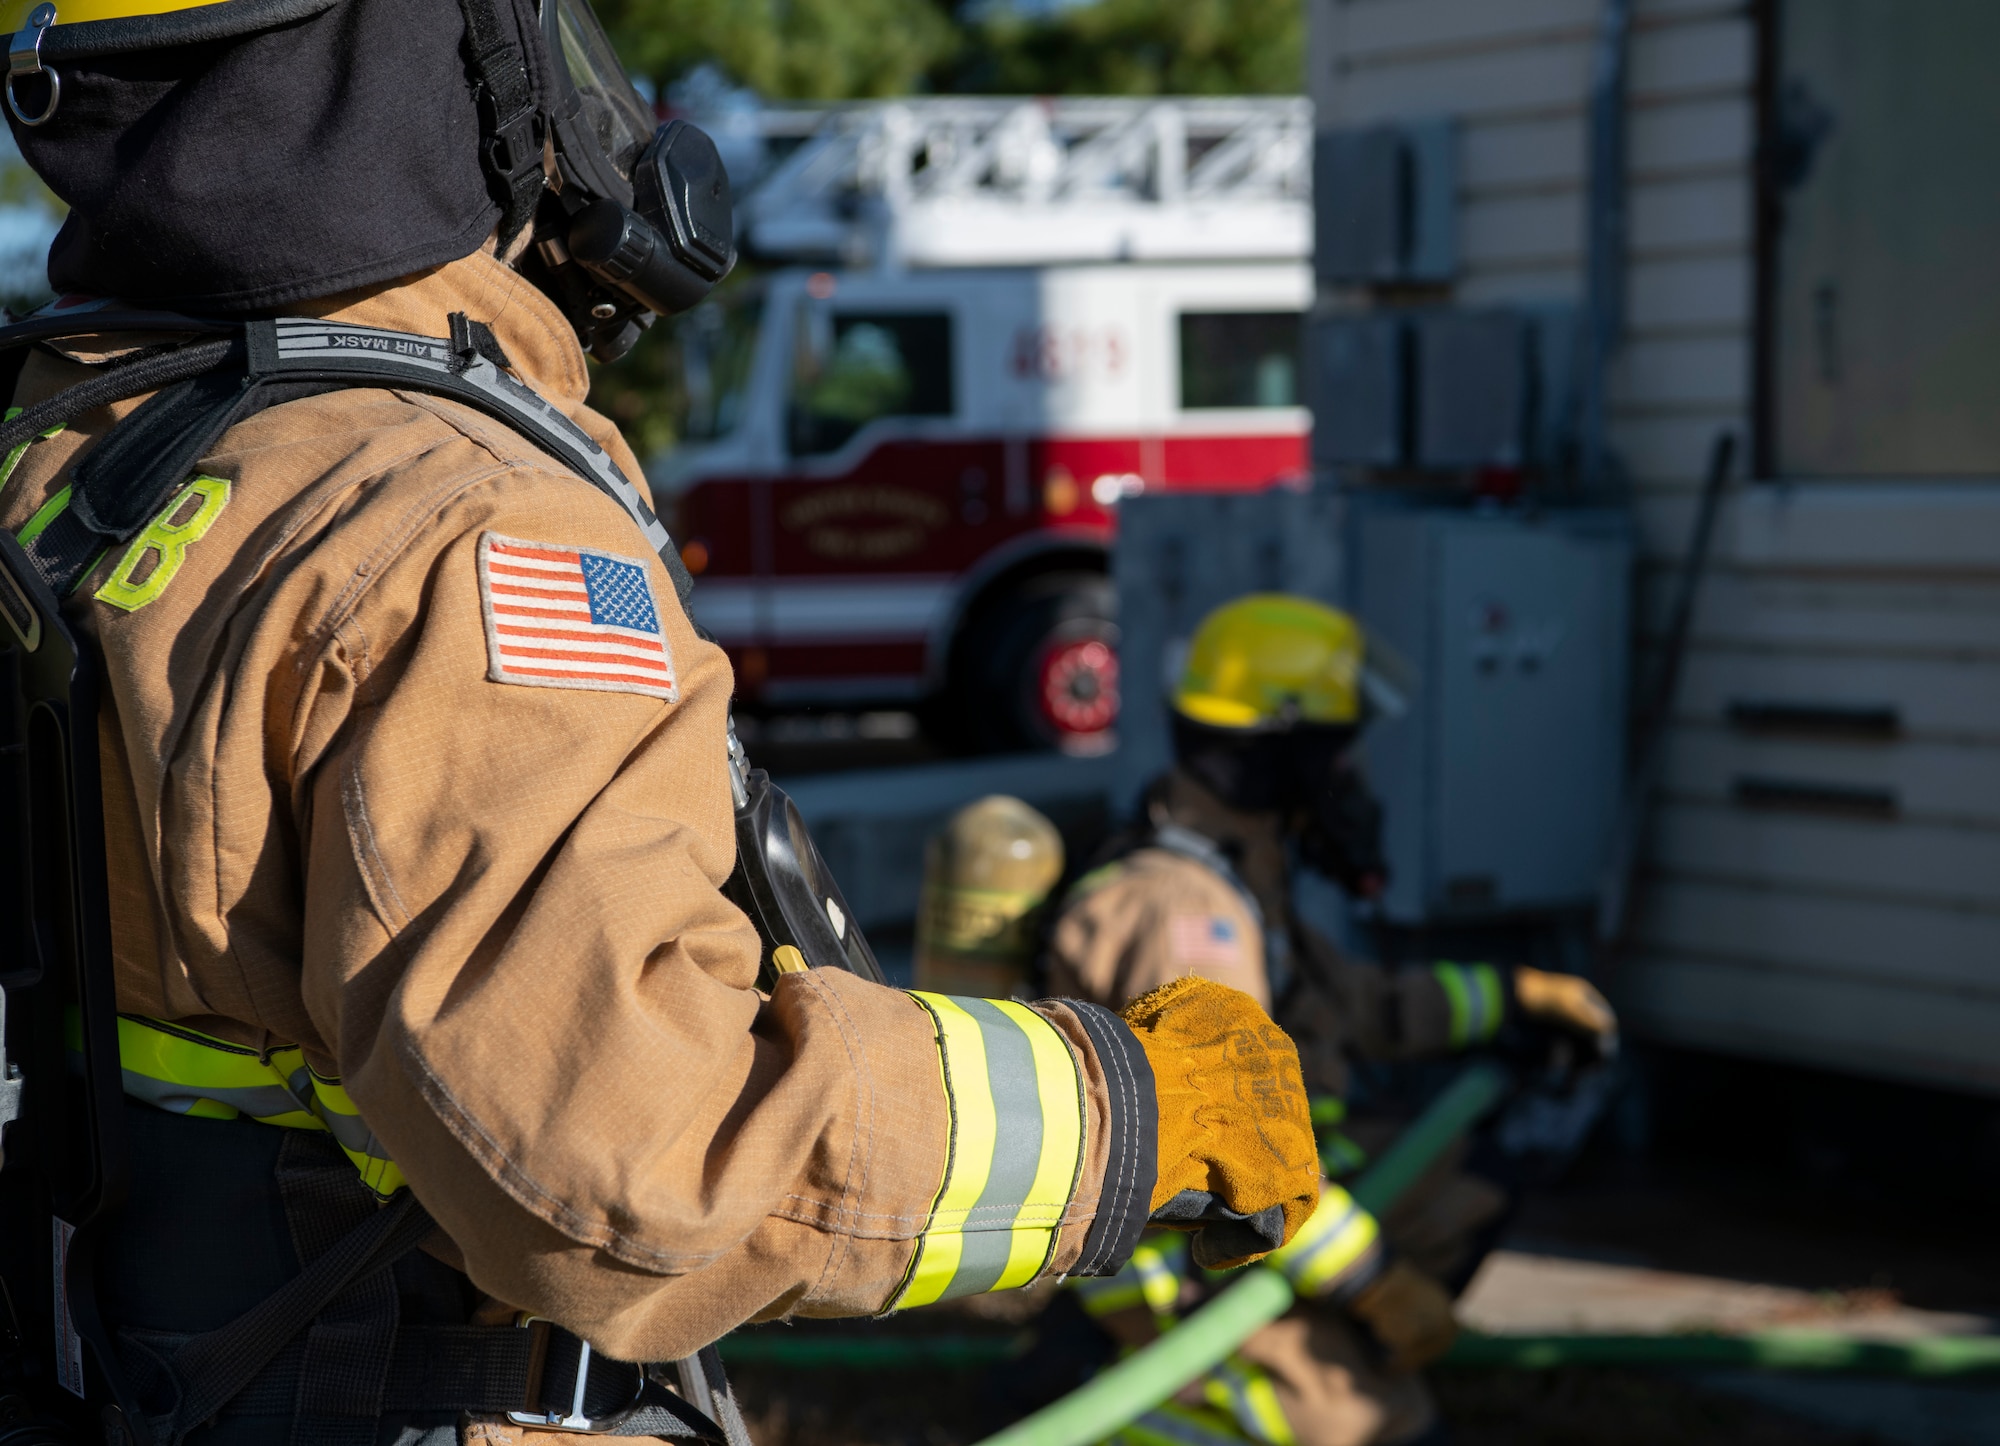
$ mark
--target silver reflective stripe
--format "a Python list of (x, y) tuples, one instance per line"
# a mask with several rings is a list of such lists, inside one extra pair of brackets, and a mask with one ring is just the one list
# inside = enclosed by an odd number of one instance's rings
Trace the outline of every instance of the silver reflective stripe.
[(1241, 1446), (1244, 1438), (1236, 1432), (1214, 1429), (1169, 1406), (1143, 1413), (1112, 1438), (1132, 1446), (1154, 1446), (1158, 1443), (1168, 1443), (1172, 1446)]
[(198, 1102), (205, 1100), (228, 1106), (257, 1120), (305, 1112), (306, 1107), (281, 1086), (226, 1087), (207, 1085), (196, 1088), (148, 1076), (125, 1068), (122, 1072), (124, 1092), (137, 1099), (173, 1113), (188, 1114)]
[(1296, 1437), (1279, 1401), (1268, 1373), (1254, 1364), (1233, 1357), (1215, 1369), (1210, 1379), (1220, 1390), (1229, 1411), (1244, 1434), (1266, 1446), (1296, 1446)]
[[(987, 1181), (966, 1222), (963, 1251), (957, 1273), (945, 1298), (993, 1291), (1005, 1271), (1014, 1248), (1013, 1226), (1032, 1193), (1042, 1152), (1043, 1122), (1039, 1108), (1010, 1109), (1004, 1127), (996, 1130)], [(988, 1082), (996, 1103), (1038, 1100), (1038, 1086), (1033, 1056), (1028, 1040), (1017, 1025), (987, 1000), (961, 997), (955, 1001), (980, 1024), (985, 1043)]]

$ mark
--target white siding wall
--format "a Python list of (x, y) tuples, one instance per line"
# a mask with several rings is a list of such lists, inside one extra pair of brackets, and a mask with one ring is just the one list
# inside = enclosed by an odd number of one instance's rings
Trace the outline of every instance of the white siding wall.
[[(1734, 495), (1698, 616), (1640, 905), (1638, 943), (1614, 984), (1637, 1028), (1683, 1043), (2000, 1091), (2000, 484), (1757, 485)], [(1614, 380), (1613, 441), (1634, 478), (1645, 548), (1647, 614), (1660, 623), (1711, 441), (1725, 427), (1748, 443), (1753, 337), (1754, 28), (1744, 5), (1706, 0), (1638, 0), (1632, 55), (1629, 337)], [(1462, 124), (1461, 299), (1464, 303), (1582, 296), (1588, 89), (1597, 0), (1313, 0), (1310, 86), (1323, 126), (1455, 114)], [(1895, 706), (1903, 734), (1878, 742), (1760, 737), (1730, 725), (1731, 701)], [(1891, 789), (1898, 813), (1880, 820), (1745, 809), (1734, 798), (1744, 776)]]

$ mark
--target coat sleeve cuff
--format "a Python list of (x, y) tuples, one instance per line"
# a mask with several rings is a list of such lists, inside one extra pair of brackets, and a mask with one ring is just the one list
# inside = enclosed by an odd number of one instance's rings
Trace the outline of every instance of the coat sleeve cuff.
[(1079, 1257), (1068, 1274), (1089, 1277), (1114, 1275), (1127, 1263), (1145, 1228), (1157, 1175), (1158, 1106), (1153, 1071), (1136, 1037), (1116, 1014), (1100, 1006), (1073, 999), (1052, 1001), (1073, 1016), (1096, 1056), (1108, 1094), (1107, 1149), (1099, 1202)]

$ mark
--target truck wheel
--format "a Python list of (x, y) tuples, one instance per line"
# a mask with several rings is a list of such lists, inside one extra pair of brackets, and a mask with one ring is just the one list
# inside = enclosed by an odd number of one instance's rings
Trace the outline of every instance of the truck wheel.
[(1032, 578), (980, 611), (961, 639), (958, 657), (963, 666), (954, 670), (957, 711), (969, 742), (987, 752), (1051, 747), (1077, 756), (1101, 753), (1113, 746), (1119, 698), (1115, 593), (1109, 580), (1097, 573), (1071, 572)]

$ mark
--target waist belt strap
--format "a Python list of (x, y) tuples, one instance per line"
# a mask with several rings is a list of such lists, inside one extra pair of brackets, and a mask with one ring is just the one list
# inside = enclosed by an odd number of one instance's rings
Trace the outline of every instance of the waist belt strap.
[(181, 1446), (186, 1434), (225, 1411), (292, 1417), (289, 1446), (374, 1446), (379, 1419), (391, 1413), (510, 1414), (523, 1423), (603, 1434), (686, 1439), (712, 1446), (750, 1446), (714, 1349), (680, 1363), (682, 1381), (730, 1427), (663, 1389), (642, 1366), (595, 1357), (577, 1336), (540, 1320), (526, 1328), (401, 1323), (392, 1267), (437, 1228), (410, 1191), (378, 1206), (318, 1133), (289, 1135), (279, 1155), (276, 1182), (303, 1270), (279, 1290), (223, 1327), (198, 1335), (132, 1328), (118, 1332), (121, 1359), (149, 1416), (142, 1425), (153, 1446)]
[(214, 1417), (250, 1383), (323, 1309), (357, 1280), (389, 1268), (436, 1228), (414, 1196), (404, 1193), (326, 1251), (277, 1292), (218, 1330), (186, 1339), (166, 1361), (179, 1392), (172, 1414), (154, 1425), (169, 1446), (179, 1446), (188, 1431)]
[[(558, 1331), (535, 1395), (528, 1394), (535, 1347), (528, 1331), (503, 1327), (422, 1325), (399, 1328), (387, 1353), (387, 1368), (379, 1398), (381, 1414), (532, 1414), (538, 1423), (571, 1417), (580, 1351), (575, 1337)], [(747, 1434), (739, 1438), (629, 1363), (610, 1363), (593, 1354), (585, 1385), (583, 1415), (599, 1428), (590, 1434), (699, 1442), (706, 1446), (748, 1446)], [(288, 1343), (226, 1407), (227, 1415), (286, 1416), (313, 1385), (314, 1366), (306, 1341)], [(186, 1335), (132, 1330), (119, 1333), (120, 1344), (136, 1390), (148, 1397), (169, 1385), (167, 1361), (191, 1341)], [(316, 1424), (303, 1420), (291, 1437), (291, 1446), (324, 1446), (336, 1439), (324, 1418)], [(171, 1416), (152, 1423), (161, 1446), (176, 1439)], [(364, 1439), (373, 1446), (376, 1430), (371, 1417)], [(740, 1423), (733, 1397), (725, 1397), (729, 1412)]]

